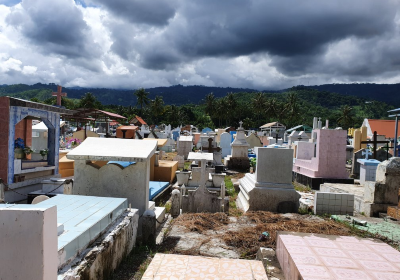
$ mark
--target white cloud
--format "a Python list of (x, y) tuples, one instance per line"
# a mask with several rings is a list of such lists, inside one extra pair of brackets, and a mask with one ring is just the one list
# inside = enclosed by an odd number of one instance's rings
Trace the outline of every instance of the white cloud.
[(294, 0), (285, 3), (269, 0), (236, 0), (216, 2), (210, 0), (191, 2), (179, 0), (169, 1), (165, 12), (158, 12), (153, 3), (142, 0), (133, 0), (122, 14), (124, 1), (91, 0), (86, 3), (97, 5), (85, 7), (77, 4), (72, 0), (24, 0), (18, 4), (13, 0), (11, 7), (0, 5), (0, 78), (3, 83), (59, 83), (66, 86), (129, 88), (167, 86), (176, 84), (269, 89), (290, 87), (299, 84), (317, 84), (335, 82), (400, 82), (400, 27), (400, 15), (396, 1), (353, 0), (352, 4), (341, 5), (347, 1), (328, 2), (317, 0), (305, 0), (301, 6), (292, 5)]

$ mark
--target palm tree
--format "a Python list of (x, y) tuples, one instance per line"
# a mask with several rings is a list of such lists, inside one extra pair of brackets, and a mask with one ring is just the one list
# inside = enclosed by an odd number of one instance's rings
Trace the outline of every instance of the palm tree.
[(296, 92), (290, 92), (287, 97), (287, 101), (285, 105), (284, 106), (284, 110), (283, 108), (284, 113), (289, 125), (293, 125), (293, 121), (295, 121), (299, 116), (300, 112), (299, 104), (299, 100)]
[(281, 115), (281, 112), (279, 112), (280, 109), (277, 101), (276, 98), (270, 98), (266, 100), (265, 105), (264, 111), (267, 117), (270, 118), (275, 118)]
[(206, 109), (206, 113), (207, 113), (211, 116), (213, 116), (215, 113), (215, 106), (216, 100), (214, 95), (212, 92), (207, 95), (206, 95), (205, 99)]
[(257, 125), (260, 125), (260, 121), (262, 117), (263, 113), (265, 113), (265, 107), (266, 103), (265, 96), (262, 92), (258, 93), (251, 99), (252, 106), (254, 110), (257, 115)]
[(149, 96), (148, 98), (149, 92), (146, 92), (144, 88), (140, 88), (140, 89), (135, 91), (134, 94), (135, 95), (137, 99), (137, 103), (140, 107), (140, 115), (142, 115), (143, 111), (143, 109), (144, 105), (148, 105), (150, 101)]
[(231, 125), (231, 116), (235, 115), (237, 114), (236, 109), (238, 104), (234, 94), (232, 93), (228, 93), (226, 97), (226, 104), (227, 106), (225, 110), (226, 110), (227, 119), (228, 121), (228, 125)]
[(353, 123), (354, 122), (353, 115), (353, 108), (348, 105), (344, 105), (340, 110), (340, 115), (338, 119), (337, 118), (337, 123), (343, 126), (344, 129), (346, 129), (350, 127)]
[(161, 96), (156, 96), (154, 100), (151, 101), (150, 108), (151, 112), (153, 115), (155, 119), (155, 123), (158, 123), (159, 119), (159, 118), (164, 112), (164, 104), (163, 97)]
[(97, 99), (91, 92), (87, 92), (84, 96), (82, 96), (79, 102), (78, 106), (81, 108), (93, 109), (98, 109), (102, 106), (100, 102)]

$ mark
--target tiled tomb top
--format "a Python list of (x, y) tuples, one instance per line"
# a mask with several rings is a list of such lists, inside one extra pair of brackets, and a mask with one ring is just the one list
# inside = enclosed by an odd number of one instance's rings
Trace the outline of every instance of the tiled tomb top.
[(298, 233), (278, 232), (277, 243), (277, 256), (285, 275), (286, 279), (369, 279), (373, 280), (380, 279), (400, 279), (400, 252), (380, 241), (371, 239), (364, 239), (356, 237)]

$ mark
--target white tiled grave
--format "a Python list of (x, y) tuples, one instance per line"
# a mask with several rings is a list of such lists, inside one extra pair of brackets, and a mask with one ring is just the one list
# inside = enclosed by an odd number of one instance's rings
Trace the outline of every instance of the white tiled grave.
[(102, 233), (113, 222), (128, 208), (128, 203), (126, 198), (116, 198), (72, 195), (64, 195), (60, 194), (56, 196), (35, 205), (40, 206), (45, 206), (56, 205), (57, 209), (57, 223), (59, 228), (64, 227), (63, 232), (58, 237), (58, 250), (59, 266), (65, 263), (76, 256), (76, 254), (84, 249)]

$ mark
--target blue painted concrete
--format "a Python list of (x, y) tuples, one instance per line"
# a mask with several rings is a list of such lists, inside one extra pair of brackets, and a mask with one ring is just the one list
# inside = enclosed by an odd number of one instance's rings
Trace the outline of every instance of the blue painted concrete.
[(10, 109), (9, 130), (8, 153), (8, 184), (13, 183), (14, 175), (14, 150), (15, 130), (15, 126), (23, 119), (28, 116), (31, 116), (39, 118), (45, 123), (48, 128), (48, 146), (49, 152), (47, 156), (49, 165), (55, 166), (54, 173), (58, 174), (59, 145), (60, 129), (60, 114), (58, 113), (24, 107), (16, 106), (11, 106)]
[(137, 163), (135, 162), (119, 161), (110, 161), (106, 164), (113, 164), (117, 165), (122, 168), (125, 168), (131, 165), (133, 165)]
[(178, 137), (180, 136), (180, 132), (178, 131), (172, 131), (172, 135), (174, 140), (177, 141)]
[(234, 140), (234, 135), (238, 132), (234, 131), (231, 131), (229, 132), (231, 136), (231, 144)]
[(70, 195), (61, 195), (61, 194), (34, 205), (29, 206), (43, 207), (57, 205), (57, 223), (64, 225), (64, 232), (58, 238), (58, 250), (64, 250), (65, 256), (65, 261), (75, 256), (78, 251), (85, 248), (95, 239), (128, 208), (128, 203), (126, 198), (116, 198), (88, 196)]
[(207, 127), (203, 129), (202, 132), (202, 133), (206, 133), (214, 131), (210, 128)]
[(169, 182), (162, 182), (154, 181), (150, 181), (149, 184), (149, 199), (151, 200), (155, 197), (166, 188), (169, 186)]
[(376, 166), (380, 164), (381, 162), (377, 160), (373, 159), (359, 159), (356, 161), (363, 165), (368, 166)]

